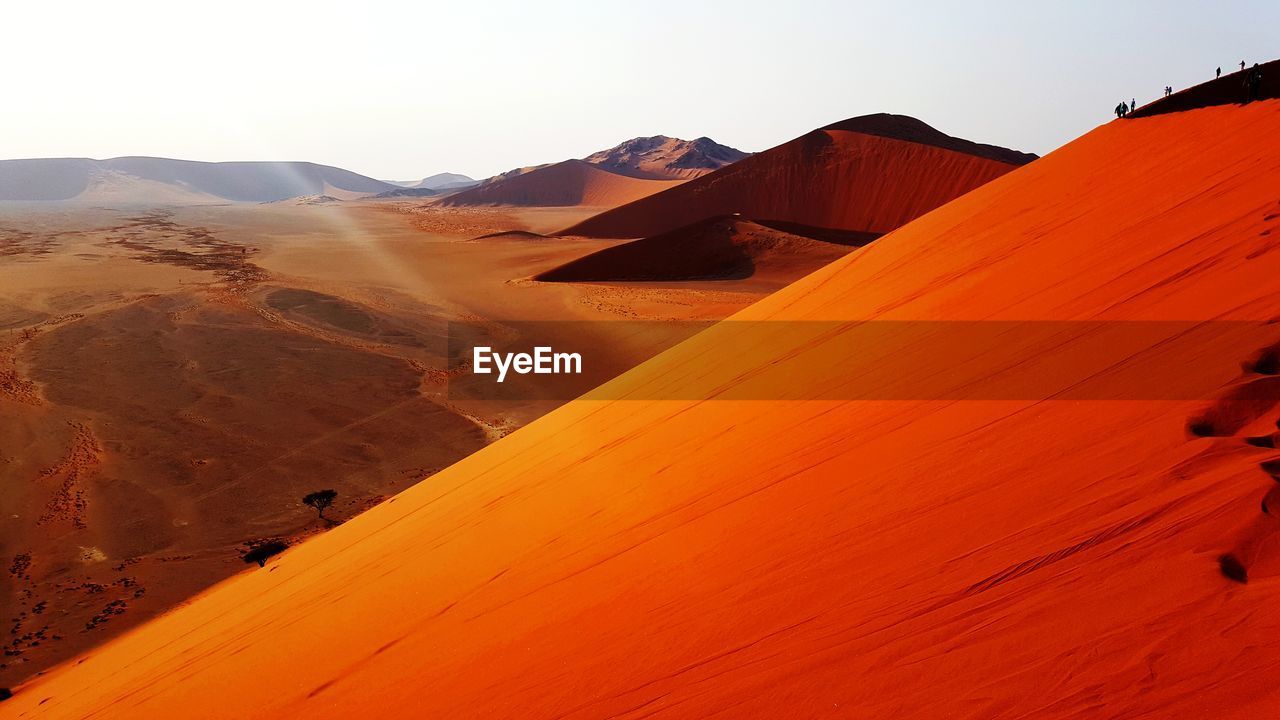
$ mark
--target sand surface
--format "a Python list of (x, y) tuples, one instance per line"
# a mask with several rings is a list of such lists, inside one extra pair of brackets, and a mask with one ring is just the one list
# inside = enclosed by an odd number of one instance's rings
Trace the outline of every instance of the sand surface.
[(518, 320), (579, 320), (561, 330), (563, 340), (590, 343), (611, 377), (684, 337), (681, 333), (613, 338), (618, 319), (719, 319), (761, 297), (768, 289), (736, 282), (674, 288), (583, 287), (531, 282), (529, 276), (612, 243), (544, 238), (534, 233), (582, 219), (594, 208), (446, 208), (414, 201), (336, 201), (327, 203), (159, 205), (116, 209), (81, 205), (0, 204), (0, 508), (0, 540), (6, 572), (0, 578), (0, 614), (8, 624), (0, 666), (0, 686), (12, 684), (185, 601), (205, 587), (246, 568), (239, 555), (250, 543), (278, 537), (293, 542), (329, 527), (299, 501), (306, 492), (329, 487), (340, 493), (328, 516), (339, 523), (470, 454), (560, 404), (546, 399), (475, 402), (448, 399), (444, 372), (449, 321), (489, 322), (494, 334)]
[(639, 177), (607, 169), (582, 160), (568, 160), (483, 184), (440, 199), (442, 206), (505, 205), (541, 207), (561, 207), (584, 206), (604, 209), (622, 205), (681, 184), (682, 179)]
[[(465, 717), (578, 718), (860, 717), (1053, 718), (1142, 717), (1259, 718), (1275, 710), (1280, 657), (1278, 522), (1259, 508), (1277, 476), (1276, 451), (1245, 440), (1275, 432), (1280, 409), (1266, 402), (1226, 423), (1196, 424), (1231, 405), (1217, 400), (840, 400), (807, 401), (610, 400), (573, 402), (360, 516), (37, 681), (22, 686), (4, 708), (11, 717), (238, 718)], [(735, 316), (741, 320), (1268, 320), (1280, 299), (1280, 210), (1273, 180), (1280, 172), (1280, 102), (1272, 101), (1111, 123), (834, 263)], [(890, 354), (832, 356), (822, 335), (766, 347), (740, 348), (725, 324), (646, 363), (609, 386), (616, 396), (644, 397), (665, 388), (731, 395), (771, 381), (820, 394), (862, 371), (896, 371), (907, 384), (923, 369)], [(1222, 397), (1258, 380), (1257, 345), (1220, 343), (1200, 349), (1216, 362)], [(1053, 359), (1053, 345), (1006, 348), (988, 367)], [(1249, 584), (1225, 578), (1217, 559), (1227, 553), (1241, 559)]]
[(783, 229), (728, 216), (710, 218), (672, 231), (606, 248), (537, 275), (538, 280), (558, 282), (616, 282), (623, 281), (665, 282), (711, 280), (750, 280), (752, 284), (777, 289), (876, 239), (874, 234), (851, 234), (824, 240), (802, 235), (813, 229), (790, 226)]
[[(560, 234), (618, 238), (639, 238), (663, 233), (713, 216), (739, 214), (749, 220), (780, 221), (825, 228), (883, 234), (1017, 167), (1010, 154), (1024, 163), (1032, 157), (1004, 151), (1005, 160), (993, 159), (985, 147), (948, 137), (916, 120), (899, 116), (869, 116), (895, 118), (897, 122), (868, 123), (864, 117), (820, 129), (676, 187), (612, 209), (563, 230)], [(888, 136), (896, 127), (904, 138)], [(933, 142), (919, 142), (923, 134)], [(943, 144), (942, 137), (956, 142)]]

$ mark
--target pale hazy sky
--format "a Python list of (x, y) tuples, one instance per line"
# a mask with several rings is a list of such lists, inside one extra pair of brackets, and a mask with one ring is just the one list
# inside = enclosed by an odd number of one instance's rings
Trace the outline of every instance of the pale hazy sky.
[(879, 111), (913, 115), (950, 134), (1043, 154), (1104, 121), (1120, 99), (1151, 100), (1166, 83), (1179, 88), (1211, 77), (1213, 69), (1280, 57), (1280, 3), (1156, 1), (900, 1), (740, 0), (717, 2), (503, 1), (327, 2), (321, 1), (95, 2), (5, 3), (0, 31), (0, 157), (152, 155), (202, 160), (311, 160), (386, 179), (409, 179), (447, 170), (483, 177), (512, 167), (579, 157), (637, 135), (707, 136), (744, 150), (761, 150), (842, 118)]

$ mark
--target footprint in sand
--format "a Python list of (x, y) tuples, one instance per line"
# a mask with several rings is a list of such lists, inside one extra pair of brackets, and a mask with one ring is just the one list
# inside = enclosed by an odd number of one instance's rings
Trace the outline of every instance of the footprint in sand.
[(1222, 574), (1229, 579), (1242, 584), (1248, 582), (1251, 570), (1260, 569), (1264, 566), (1270, 568), (1264, 575), (1276, 574), (1278, 569), (1271, 567), (1280, 563), (1280, 456), (1260, 463), (1259, 468), (1274, 481), (1263, 497), (1260, 503), (1261, 514), (1247, 528), (1233, 550), (1219, 558), (1219, 564)]
[(1241, 383), (1188, 422), (1187, 430), (1193, 437), (1234, 437), (1244, 428), (1271, 412), (1280, 402), (1280, 376), (1266, 375)]
[[(1241, 383), (1188, 423), (1188, 432), (1197, 437), (1235, 437), (1242, 429), (1251, 425), (1274, 410), (1280, 399), (1280, 346), (1272, 346), (1261, 351), (1243, 368), (1254, 377)], [(1249, 581), (1251, 571), (1269, 576), (1280, 572), (1275, 566), (1280, 564), (1280, 456), (1260, 462), (1258, 467), (1273, 481), (1259, 503), (1260, 514), (1249, 525), (1230, 552), (1218, 558), (1220, 573), (1229, 580), (1243, 584)], [(1274, 449), (1280, 446), (1280, 432), (1242, 438), (1244, 443), (1257, 448)], [(1276, 427), (1280, 431), (1280, 420), (1276, 420)]]
[(1280, 457), (1260, 463), (1260, 468), (1269, 475), (1275, 482), (1262, 501), (1262, 509), (1265, 514), (1272, 515), (1280, 515)]

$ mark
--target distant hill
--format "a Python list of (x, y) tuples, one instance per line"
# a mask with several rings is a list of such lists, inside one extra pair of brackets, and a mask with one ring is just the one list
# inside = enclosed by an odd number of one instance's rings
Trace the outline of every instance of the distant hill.
[(420, 189), (445, 190), (460, 189), (476, 185), (483, 182), (462, 174), (448, 172), (435, 174), (419, 180), (397, 180), (387, 181), (389, 184), (405, 188)]
[(452, 196), (442, 203), (448, 205), (492, 205), (559, 206), (575, 205), (614, 207), (672, 187), (680, 182), (706, 174), (750, 155), (703, 137), (690, 141), (664, 136), (630, 139), (612, 148), (595, 153), (583, 159), (518, 168), (484, 180), (476, 186)]
[(479, 181), (462, 174), (445, 172), (432, 175), (417, 181), (392, 181), (393, 184), (409, 188), (444, 190), (467, 187), (479, 184)]
[(441, 191), (429, 188), (409, 187), (401, 187), (379, 193), (373, 197), (380, 198), (430, 197), (438, 195)]
[(157, 202), (199, 203), (228, 201), (243, 202), (271, 202), (305, 196), (329, 196), (340, 200), (380, 193), (395, 189), (394, 185), (339, 168), (306, 162), (224, 162), (216, 163), (147, 157), (122, 157), (105, 160), (78, 158), (0, 160), (0, 201), (69, 201), (138, 203)]
[(428, 177), (419, 182), (416, 187), (432, 189), (445, 189), (475, 185), (478, 181), (468, 176), (455, 173), (440, 173)]
[(651, 137), (634, 138), (609, 149), (598, 152), (586, 157), (585, 161), (616, 172), (658, 179), (688, 179), (700, 176), (745, 158), (751, 154), (717, 143), (706, 136), (690, 141), (660, 135)]

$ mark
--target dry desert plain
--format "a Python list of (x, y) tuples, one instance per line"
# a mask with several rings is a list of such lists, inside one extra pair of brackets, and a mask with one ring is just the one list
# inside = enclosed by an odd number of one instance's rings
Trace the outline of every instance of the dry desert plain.
[(607, 363), (615, 375), (690, 332), (677, 327), (663, 336), (610, 335), (621, 319), (716, 319), (745, 306), (785, 282), (764, 278), (646, 287), (535, 282), (528, 277), (617, 242), (535, 236), (594, 214), (595, 208), (442, 208), (429, 201), (371, 201), (110, 207), (87, 204), (0, 204), (0, 522), (5, 571), (0, 579), (0, 613), (6, 624), (0, 684), (11, 683), (89, 648), (244, 568), (240, 555), (250, 543), (278, 537), (293, 542), (329, 526), (299, 502), (306, 492), (331, 487), (340, 493), (328, 516), (340, 522), (466, 456), (559, 404), (554, 401), (455, 403), (443, 392), (447, 321), (576, 320), (573, 332), (592, 333), (593, 361)]

